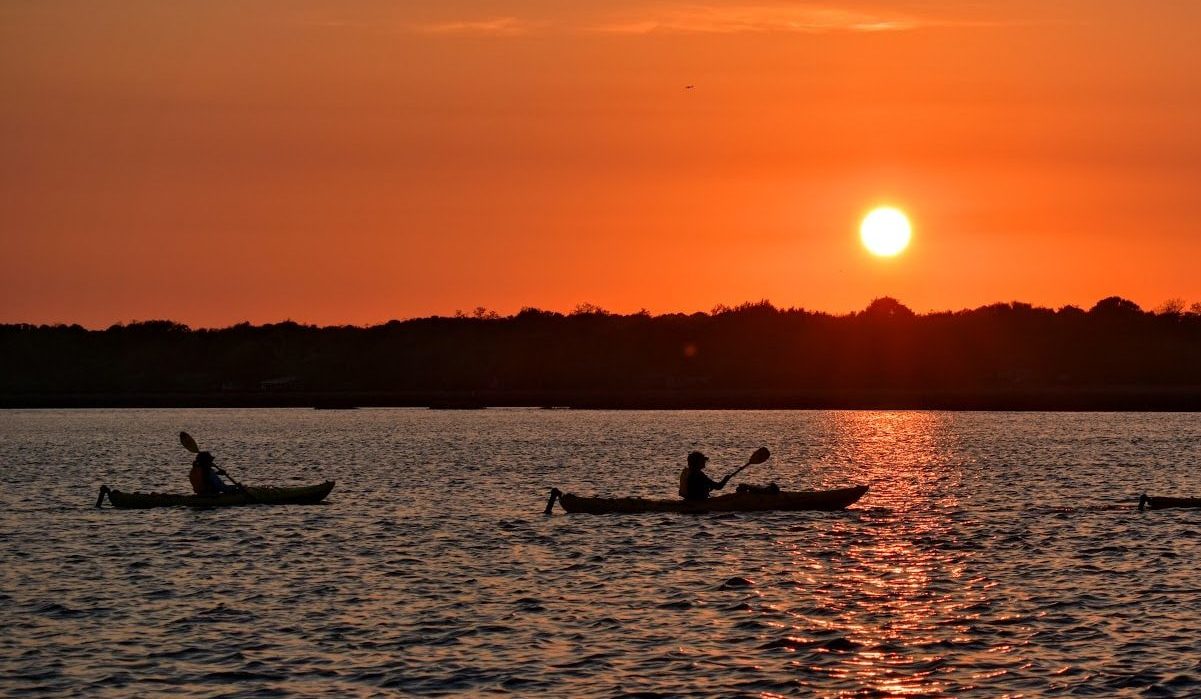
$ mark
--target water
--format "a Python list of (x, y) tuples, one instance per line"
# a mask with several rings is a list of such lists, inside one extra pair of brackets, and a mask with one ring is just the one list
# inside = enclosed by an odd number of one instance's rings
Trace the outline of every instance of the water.
[[(1201, 586), (1194, 569), (1201, 550), (1201, 509), (1137, 513), (1138, 493), (1201, 494), (1201, 415), (884, 412), (706, 412), (181, 410), (0, 412), (0, 694), (16, 696), (346, 696), (506, 694), (522, 696), (834, 696), (1201, 695), (1201, 655), (1196, 652)], [(774, 458), (739, 478), (797, 489), (868, 483), (872, 489), (854, 509), (838, 513), (604, 516), (541, 514), (549, 485), (581, 494), (671, 496), (686, 452), (706, 450), (716, 477), (742, 462), (760, 444), (772, 448)], [(252, 484), (339, 481), (327, 505), (128, 511), (92, 508), (99, 485), (171, 492), (186, 491), (189, 456), (174, 439), (186, 428), (236, 476)]]

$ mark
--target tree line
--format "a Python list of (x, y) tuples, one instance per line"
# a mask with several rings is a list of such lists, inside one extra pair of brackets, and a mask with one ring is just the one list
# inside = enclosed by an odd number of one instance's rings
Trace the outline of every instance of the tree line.
[(968, 310), (919, 314), (888, 297), (874, 300), (862, 311), (839, 316), (796, 308), (779, 309), (767, 301), (715, 308), (711, 313), (618, 315), (590, 305), (567, 314), (530, 308), (506, 318), (482, 308), (473, 313), (395, 321), (368, 327), (320, 327), (288, 322), (200, 330), (162, 320), (115, 325), (104, 330), (89, 330), (76, 325), (0, 324), (0, 391), (11, 405), (19, 396), (69, 394), (287, 394), (488, 392), (491, 396), (523, 392), (567, 399), (590, 392), (918, 391), (1077, 390), (1118, 387), (1173, 388), (1201, 386), (1201, 307), (1172, 302), (1151, 313), (1120, 297), (1105, 298), (1087, 310), (1071, 306), (1051, 310), (1022, 303), (999, 303)]

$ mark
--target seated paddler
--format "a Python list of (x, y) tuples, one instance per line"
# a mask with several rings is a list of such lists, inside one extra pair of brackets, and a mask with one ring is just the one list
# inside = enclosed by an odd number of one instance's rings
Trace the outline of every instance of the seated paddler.
[(200, 451), (196, 456), (189, 474), (189, 479), (194, 491), (198, 495), (216, 495), (228, 492), (238, 492), (238, 487), (227, 484), (220, 478), (212, 453), (205, 451)]
[(694, 451), (687, 456), (687, 465), (680, 474), (680, 485), (679, 494), (686, 500), (693, 501), (707, 499), (711, 491), (723, 489), (733, 474), (728, 475), (719, 482), (711, 479), (704, 471), (708, 459), (702, 452)]

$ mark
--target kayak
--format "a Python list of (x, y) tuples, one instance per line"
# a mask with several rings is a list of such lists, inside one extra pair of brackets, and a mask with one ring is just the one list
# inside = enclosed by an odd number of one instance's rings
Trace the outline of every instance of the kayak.
[(776, 493), (737, 493), (708, 498), (702, 501), (687, 501), (679, 499), (662, 500), (654, 499), (581, 497), (569, 493), (561, 494), (557, 489), (553, 489), (547, 511), (548, 515), (556, 496), (567, 513), (588, 513), (593, 514), (657, 512), (670, 513), (793, 511), (815, 510), (820, 511), (841, 510), (858, 501), (868, 490), (868, 485), (848, 488), (817, 491), (783, 491)]
[(1201, 498), (1189, 498), (1154, 496), (1149, 496), (1145, 495), (1140, 496), (1139, 510), (1150, 509), (1183, 508), (1201, 508)]
[(113, 507), (124, 509), (140, 509), (171, 506), (206, 507), (218, 507), (263, 504), (277, 505), (286, 504), (311, 504), (320, 502), (329, 494), (335, 485), (335, 481), (328, 481), (321, 484), (297, 487), (246, 487), (246, 492), (225, 493), (211, 496), (149, 493), (129, 493), (102, 486), (97, 503), (98, 507), (106, 494)]

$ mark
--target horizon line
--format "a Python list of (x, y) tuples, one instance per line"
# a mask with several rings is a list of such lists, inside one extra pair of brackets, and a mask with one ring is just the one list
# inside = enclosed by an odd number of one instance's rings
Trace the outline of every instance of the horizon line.
[(101, 332), (117, 328), (162, 323), (180, 326), (190, 331), (219, 331), (243, 326), (262, 327), (289, 325), (318, 329), (335, 328), (357, 328), (366, 329), (426, 320), (466, 320), (489, 321), (512, 320), (524, 314), (535, 313), (564, 318), (578, 316), (599, 316), (616, 318), (690, 316), (713, 316), (762, 309), (777, 313), (798, 313), (835, 318), (849, 318), (862, 315), (879, 302), (896, 304), (904, 316), (925, 317), (971, 312), (996, 307), (1058, 313), (1076, 311), (1087, 314), (1107, 300), (1122, 305), (1129, 310), (1152, 315), (1201, 315), (1201, 301), (1190, 304), (1180, 297), (1170, 298), (1155, 309), (1145, 309), (1135, 302), (1118, 295), (1104, 296), (1087, 309), (1074, 304), (1064, 304), (1057, 307), (1043, 306), (1017, 300), (992, 302), (977, 306), (919, 312), (912, 310), (894, 296), (877, 296), (861, 309), (838, 313), (797, 306), (777, 306), (766, 298), (732, 305), (716, 304), (707, 311), (672, 311), (652, 314), (645, 308), (629, 313), (614, 312), (588, 302), (579, 303), (571, 311), (561, 311), (533, 306), (525, 306), (507, 316), (485, 306), (478, 306), (468, 312), (458, 309), (451, 315), (433, 314), (420, 316), (398, 317), (372, 323), (318, 324), (285, 318), (277, 321), (252, 322), (246, 319), (221, 326), (192, 325), (167, 318), (149, 318), (115, 322), (102, 327), (66, 322), (32, 322), (22, 321), (0, 322), (0, 328), (29, 326), (37, 328), (78, 327), (91, 332)]

